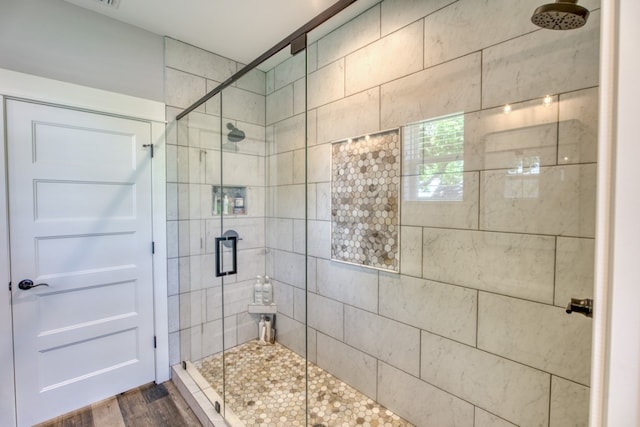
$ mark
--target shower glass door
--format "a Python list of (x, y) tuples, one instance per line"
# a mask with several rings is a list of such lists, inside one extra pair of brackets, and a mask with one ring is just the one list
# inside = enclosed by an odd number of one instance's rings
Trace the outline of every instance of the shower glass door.
[[(305, 307), (306, 193), (305, 186), (306, 106), (305, 54), (292, 55), (288, 46), (250, 71), (221, 92), (220, 118), (221, 139), (219, 163), (215, 165), (221, 186), (212, 189), (215, 229), (219, 236), (237, 236), (236, 271), (221, 277), (221, 299), (224, 349), (223, 362), (225, 417), (232, 425), (306, 425), (305, 348)], [(222, 255), (222, 262), (228, 267), (232, 258), (230, 249)]]

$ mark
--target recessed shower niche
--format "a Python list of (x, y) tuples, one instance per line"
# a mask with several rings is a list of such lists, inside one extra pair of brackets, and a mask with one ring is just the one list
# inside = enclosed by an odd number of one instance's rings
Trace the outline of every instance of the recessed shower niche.
[(400, 128), (394, 129), (335, 142), (332, 144), (331, 187), (331, 256), (333, 260), (379, 269), (398, 272), (400, 259), (399, 244), (401, 156), (401, 145)]
[(213, 216), (226, 215), (247, 215), (247, 205), (246, 201), (247, 191), (246, 187), (230, 186), (212, 186), (212, 201), (213, 199), (212, 212)]

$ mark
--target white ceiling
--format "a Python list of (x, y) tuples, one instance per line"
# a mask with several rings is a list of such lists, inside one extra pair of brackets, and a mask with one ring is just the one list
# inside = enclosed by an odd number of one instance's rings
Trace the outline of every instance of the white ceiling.
[[(65, 0), (69, 2), (160, 35), (165, 35), (191, 44), (245, 64), (250, 62), (296, 30), (314, 17), (334, 4), (338, 0), (116, 0), (120, 3), (117, 8), (107, 6), (97, 0)], [(380, 0), (360, 0), (323, 28), (334, 28)]]

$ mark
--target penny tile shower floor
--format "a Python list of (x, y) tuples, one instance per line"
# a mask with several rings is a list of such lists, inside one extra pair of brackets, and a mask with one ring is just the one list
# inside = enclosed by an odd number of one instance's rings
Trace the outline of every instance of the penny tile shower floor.
[[(305, 425), (305, 360), (295, 353), (278, 344), (260, 347), (255, 340), (226, 351), (226, 399), (228, 407), (249, 427), (285, 427)], [(408, 427), (414, 426), (313, 364), (309, 362), (309, 413), (308, 426), (319, 427)], [(194, 363), (196, 367), (213, 388), (222, 396), (222, 355), (216, 355)]]

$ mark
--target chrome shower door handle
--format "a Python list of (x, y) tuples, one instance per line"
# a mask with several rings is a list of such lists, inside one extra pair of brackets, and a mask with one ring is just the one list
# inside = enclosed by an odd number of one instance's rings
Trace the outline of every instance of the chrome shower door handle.
[[(237, 246), (238, 236), (224, 236), (215, 238), (216, 257), (216, 277), (231, 275), (237, 273)], [(222, 246), (227, 246), (230, 242), (231, 246), (231, 265), (229, 269), (225, 264), (224, 259), (225, 252)]]
[(593, 317), (593, 299), (583, 299), (571, 298), (571, 299), (567, 306), (566, 311), (567, 314), (571, 314), (573, 312), (581, 313), (582, 314), (589, 318)]

